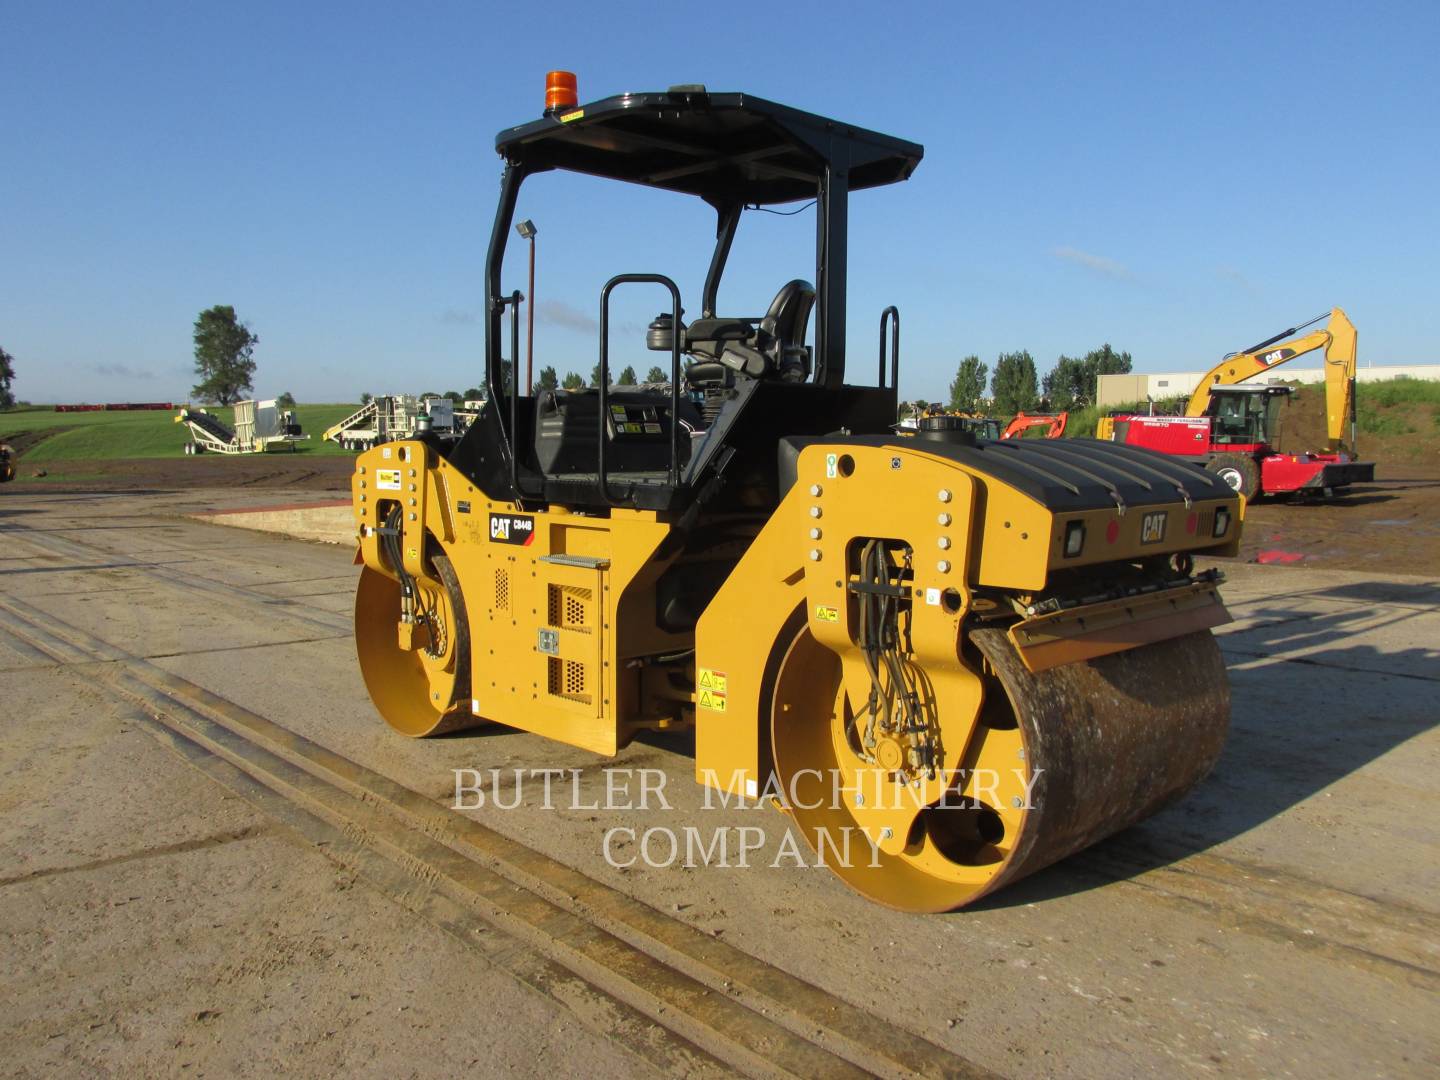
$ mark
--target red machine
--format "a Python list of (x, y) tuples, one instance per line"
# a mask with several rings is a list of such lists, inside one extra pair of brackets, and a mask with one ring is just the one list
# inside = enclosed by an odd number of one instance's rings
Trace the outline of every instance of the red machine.
[[(1262, 494), (1300, 493), (1329, 496), (1341, 487), (1374, 480), (1374, 464), (1354, 460), (1356, 332), (1343, 311), (1335, 308), (1327, 328), (1279, 346), (1275, 344), (1304, 328), (1295, 327), (1226, 359), (1209, 372), (1194, 392), (1185, 416), (1117, 415), (1101, 419), (1096, 436), (1188, 458), (1224, 479), (1231, 488), (1249, 499)], [(1279, 440), (1279, 405), (1294, 389), (1287, 386), (1245, 386), (1236, 384), (1322, 346), (1325, 350), (1328, 448), (1324, 452), (1278, 453), (1272, 445)], [(1340, 443), (1348, 421), (1350, 441), (1348, 449)]]
[(1189, 458), (1222, 478), (1233, 489), (1249, 499), (1261, 494), (1301, 493), (1330, 496), (1340, 487), (1374, 480), (1374, 464), (1357, 462), (1342, 450), (1332, 452), (1278, 453), (1271, 447), (1279, 428), (1278, 407), (1294, 389), (1287, 386), (1230, 386), (1211, 390), (1212, 412), (1199, 417), (1127, 415), (1111, 418), (1114, 441)]

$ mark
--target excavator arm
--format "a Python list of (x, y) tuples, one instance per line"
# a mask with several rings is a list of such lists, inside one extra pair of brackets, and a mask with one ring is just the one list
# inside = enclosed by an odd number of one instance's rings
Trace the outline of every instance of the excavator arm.
[(1320, 319), (1287, 330), (1242, 352), (1227, 357), (1208, 372), (1193, 393), (1185, 414), (1194, 417), (1207, 415), (1212, 387), (1240, 383), (1284, 363), (1323, 347), (1326, 361), (1327, 435), (1330, 450), (1337, 450), (1345, 436), (1348, 421), (1351, 448), (1355, 441), (1354, 418), (1357, 331), (1341, 308), (1331, 310), (1327, 327), (1298, 338), (1286, 340)]

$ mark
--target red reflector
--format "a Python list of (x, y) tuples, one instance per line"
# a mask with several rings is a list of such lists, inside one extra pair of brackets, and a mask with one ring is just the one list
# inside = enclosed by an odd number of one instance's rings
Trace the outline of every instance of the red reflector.
[(1198, 525), (1198, 513), (1192, 512), (1187, 516), (1186, 529), (1187, 532), (1193, 534), (1197, 531)]
[(1112, 520), (1107, 524), (1106, 533), (1106, 538), (1107, 542), (1113, 544), (1118, 540), (1120, 530), (1118, 521)]

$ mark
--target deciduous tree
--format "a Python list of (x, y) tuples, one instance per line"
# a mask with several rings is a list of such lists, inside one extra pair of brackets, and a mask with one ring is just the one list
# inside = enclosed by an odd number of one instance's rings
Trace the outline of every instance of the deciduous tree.
[(1084, 360), (1061, 355), (1053, 368), (1043, 379), (1042, 388), (1051, 408), (1064, 410), (1089, 404), (1090, 397), (1087, 387), (1086, 370)]
[(196, 374), (199, 380), (191, 392), (198, 400), (226, 405), (232, 404), (253, 391), (253, 375), (256, 369), (253, 352), (260, 339), (245, 324), (239, 321), (231, 305), (217, 305), (200, 313), (195, 322), (193, 335)]
[(13, 356), (0, 346), (0, 408), (9, 408), (14, 406), (16, 402), (12, 389), (12, 383), (15, 376)]
[(984, 395), (986, 378), (988, 368), (976, 355), (966, 356), (961, 362), (955, 378), (950, 385), (950, 408), (970, 413), (976, 411)]
[(992, 380), (992, 395), (997, 412), (1002, 415), (1033, 409), (1038, 397), (1038, 386), (1036, 369), (1033, 358), (1026, 350), (1002, 354), (997, 359)]

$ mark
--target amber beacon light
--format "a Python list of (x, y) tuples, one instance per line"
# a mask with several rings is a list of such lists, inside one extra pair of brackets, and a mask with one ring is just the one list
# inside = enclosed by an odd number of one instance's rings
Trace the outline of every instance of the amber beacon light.
[(561, 111), (574, 108), (578, 102), (577, 78), (574, 73), (566, 71), (550, 71), (546, 77), (546, 114), (549, 115)]

